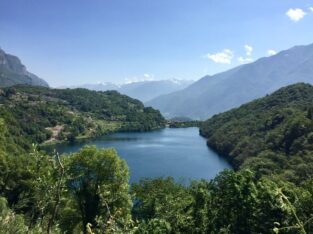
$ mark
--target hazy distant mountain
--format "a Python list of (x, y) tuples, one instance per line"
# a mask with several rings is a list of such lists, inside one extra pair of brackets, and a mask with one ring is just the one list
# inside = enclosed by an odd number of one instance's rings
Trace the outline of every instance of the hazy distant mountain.
[(119, 86), (109, 82), (104, 83), (88, 84), (79, 85), (75, 86), (67, 86), (57, 87), (62, 89), (67, 88), (73, 89), (76, 88), (84, 88), (89, 90), (100, 91), (116, 90), (120, 87)]
[(62, 88), (85, 88), (91, 90), (102, 91), (111, 90), (115, 90), (121, 93), (144, 102), (148, 101), (159, 96), (180, 90), (185, 88), (193, 82), (189, 80), (182, 80), (172, 79), (170, 80), (144, 81), (136, 82), (120, 85), (121, 86), (111, 83), (87, 84), (77, 86), (65, 87), (59, 87)]
[(12, 86), (15, 85), (20, 84), (24, 84), (36, 86), (41, 86), (48, 87), (48, 83), (35, 75), (27, 71), (25, 66), (23, 65), (18, 57), (8, 54), (6, 54), (1, 48), (0, 50), (0, 87)]
[(140, 100), (143, 102), (146, 102), (161, 95), (168, 94), (185, 88), (193, 82), (194, 81), (186, 80), (182, 80), (173, 79), (169, 80), (165, 80), (149, 81), (135, 82), (127, 84), (121, 86), (118, 90), (121, 93)]
[(313, 83), (313, 44), (305, 46), (297, 46), (285, 51), (283, 51), (273, 56), (262, 58), (253, 63), (242, 65), (228, 71), (211, 76), (206, 76), (188, 87), (180, 91), (158, 97), (145, 104), (158, 109), (167, 117), (184, 116), (196, 119), (206, 119), (213, 115), (230, 109), (270, 93), (284, 86), (299, 82)]

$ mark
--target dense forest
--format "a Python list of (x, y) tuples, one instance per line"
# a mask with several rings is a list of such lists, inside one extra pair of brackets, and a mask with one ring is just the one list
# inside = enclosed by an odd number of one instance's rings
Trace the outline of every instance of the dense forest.
[(298, 184), (313, 176), (313, 86), (300, 83), (280, 89), (271, 95), (254, 101), (238, 108), (213, 117), (202, 124), (200, 132), (204, 136), (208, 138), (208, 145), (221, 154), (226, 156), (236, 169), (244, 168), (248, 168), (261, 175), (276, 175), (281, 179), (290, 181)]
[(58, 141), (71, 141), (98, 136), (111, 132), (120, 131), (147, 131), (164, 127), (165, 121), (161, 114), (157, 111), (151, 108), (145, 108), (141, 102), (118, 93), (114, 91), (101, 92), (91, 91), (84, 89), (64, 90), (25, 86), (16, 86), (14, 87), (4, 88), (0, 89), (0, 116), (6, 122), (9, 133), (16, 143), (23, 148), (29, 148), (30, 143), (54, 143)]
[[(20, 104), (15, 108), (36, 102), (28, 94), (35, 93), (27, 88), (13, 89), (12, 94), (7, 94), (3, 90), (2, 108), (13, 109), (4, 113), (13, 114), (11, 118), (3, 118), (0, 122), (0, 233), (141, 233), (233, 233), (237, 234), (254, 233), (313, 233), (313, 180), (311, 175), (312, 155), (312, 115), (313, 87), (305, 84), (296, 84), (282, 89), (271, 95), (220, 115), (215, 116), (202, 124), (200, 133), (208, 138), (208, 144), (231, 160), (236, 170), (225, 170), (211, 181), (191, 181), (189, 185), (178, 184), (171, 178), (144, 179), (136, 184), (128, 185), (129, 172), (126, 164), (113, 149), (98, 149), (93, 146), (86, 146), (76, 153), (60, 157), (57, 153), (49, 155), (29, 143), (27, 151), (18, 140), (18, 134), (12, 136), (11, 121), (19, 119), (17, 113), (13, 113), (15, 103), (24, 101), (24, 105)], [(39, 102), (60, 103), (49, 108), (54, 111), (57, 106), (73, 112), (81, 114), (83, 118), (100, 118), (105, 114), (98, 108), (93, 108), (97, 99), (84, 106), (85, 100), (80, 101), (74, 98), (75, 92), (92, 94), (84, 90), (66, 91), (58, 91), (39, 88), (34, 98)], [(106, 109), (114, 115), (108, 115), (107, 120), (113, 121), (117, 118), (128, 119), (127, 115), (122, 116), (120, 110)], [(24, 141), (38, 143), (35, 137)], [(99, 93), (100, 97), (117, 93)], [(53, 118), (53, 114), (48, 114), (44, 119)], [(29, 113), (20, 111), (24, 116)], [(28, 107), (28, 111), (36, 109)]]
[(168, 123), (168, 127), (171, 128), (183, 128), (196, 127), (200, 127), (201, 123), (201, 121), (191, 120), (186, 121), (176, 120), (169, 120)]

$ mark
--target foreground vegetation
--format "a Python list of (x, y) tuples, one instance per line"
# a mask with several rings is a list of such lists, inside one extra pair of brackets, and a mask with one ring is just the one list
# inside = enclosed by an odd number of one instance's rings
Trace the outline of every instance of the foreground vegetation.
[[(126, 163), (120, 159), (113, 149), (97, 149), (92, 146), (88, 146), (73, 154), (60, 157), (57, 153), (50, 155), (40, 152), (33, 144), (27, 152), (11, 134), (9, 124), (0, 120), (0, 233), (162, 233), (233, 233), (237, 234), (254, 233), (313, 233), (313, 179), (309, 171), (305, 171), (304, 166), (310, 167), (312, 160), (310, 136), (310, 127), (313, 121), (310, 117), (313, 91), (313, 86), (301, 84), (285, 88), (268, 97), (256, 101), (235, 110), (214, 117), (203, 124), (200, 132), (208, 138), (208, 143), (229, 157), (237, 171), (229, 170), (224, 171), (211, 181), (193, 181), (187, 186), (175, 183), (172, 178), (146, 179), (137, 184), (128, 185), (129, 173)], [(267, 139), (273, 133), (275, 138)], [(229, 134), (229, 142), (224, 134)], [(301, 168), (295, 169), (299, 164)]]
[(300, 186), (285, 182), (275, 182), (267, 178), (259, 178), (249, 170), (244, 170), (237, 172), (228, 170), (223, 172), (212, 181), (193, 181), (190, 186), (186, 187), (176, 183), (170, 178), (164, 179), (144, 180), (130, 188), (128, 182), (128, 169), (125, 162), (119, 158), (113, 149), (98, 150), (93, 146), (83, 148), (80, 152), (60, 158), (56, 155), (52, 157), (41, 154), (35, 150), (31, 154), (15, 156), (1, 156), (0, 204), (1, 208), (0, 219), (0, 229), (6, 233), (162, 233), (292, 233), (310, 233), (313, 204), (313, 180), (308, 180)]

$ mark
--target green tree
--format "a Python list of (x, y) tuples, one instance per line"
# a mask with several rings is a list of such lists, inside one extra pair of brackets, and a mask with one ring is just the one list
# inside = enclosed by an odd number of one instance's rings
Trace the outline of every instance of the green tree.
[(128, 192), (129, 188), (128, 182), (129, 176), (128, 168), (125, 162), (119, 158), (115, 150), (111, 149), (98, 149), (94, 146), (88, 146), (83, 148), (77, 153), (70, 156), (65, 167), (68, 168), (68, 186), (73, 195), (80, 213), (83, 227), (85, 234), (87, 231), (87, 225), (103, 232), (118, 228), (123, 230), (130, 222), (131, 218), (130, 214), (131, 204), (130, 196)]
[(2, 197), (0, 197), (0, 233), (2, 234), (13, 233), (18, 234), (22, 234), (27, 233), (28, 229), (27, 225), (25, 223), (22, 215), (18, 215), (16, 214), (8, 208), (6, 199)]
[(134, 233), (137, 234), (170, 234), (171, 232), (171, 227), (169, 223), (164, 220), (160, 219), (151, 219), (147, 222), (143, 221), (139, 224), (138, 228), (135, 229)]
[(169, 223), (173, 233), (190, 233), (193, 227), (192, 214), (192, 209), (193, 197), (188, 189), (180, 184), (174, 182), (173, 178), (169, 178), (145, 179), (141, 180), (139, 184), (134, 184), (132, 188), (132, 193), (135, 199), (133, 210), (134, 219), (143, 220), (147, 222), (151, 219), (163, 220)]

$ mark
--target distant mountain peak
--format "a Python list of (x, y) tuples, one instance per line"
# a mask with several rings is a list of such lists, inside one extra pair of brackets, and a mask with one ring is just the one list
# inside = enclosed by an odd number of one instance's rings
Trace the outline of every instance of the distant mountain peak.
[(85, 88), (91, 90), (102, 91), (111, 90), (115, 90), (121, 93), (144, 102), (148, 101), (158, 96), (166, 94), (183, 89), (192, 83), (194, 81), (188, 80), (171, 79), (167, 80), (156, 80), (136, 81), (129, 83), (120, 84), (120, 85), (109, 82), (102, 82), (94, 84), (85, 84), (76, 86), (64, 87), (58, 87), (61, 88)]
[(187, 80), (175, 78), (173, 78), (169, 79), (170, 82), (180, 85), (185, 85), (183, 84), (189, 83), (190, 84), (194, 82), (194, 80)]
[(282, 51), (273, 56), (261, 58), (252, 63), (241, 65), (230, 70), (210, 76), (206, 76), (195, 82), (193, 84), (182, 90), (158, 97), (146, 103), (147, 106), (151, 106), (158, 109), (167, 117), (183, 116), (195, 119), (205, 119), (213, 115), (225, 111), (273, 92), (281, 87), (300, 82), (313, 83), (313, 44), (303, 46), (295, 46), (290, 49)]
[(22, 64), (21, 60), (16, 56), (5, 53), (5, 51), (4, 50), (0, 48), (0, 87), (12, 86), (15, 85), (22, 84), (36, 86), (42, 86), (47, 87), (49, 86), (47, 82), (33, 74), (27, 71), (26, 67)]

